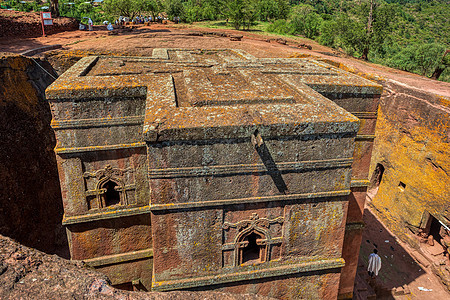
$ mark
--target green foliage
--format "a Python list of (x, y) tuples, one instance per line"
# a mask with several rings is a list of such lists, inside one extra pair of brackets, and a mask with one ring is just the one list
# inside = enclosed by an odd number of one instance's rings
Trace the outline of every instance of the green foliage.
[(407, 46), (395, 55), (388, 61), (388, 65), (400, 69), (430, 77), (437, 68), (447, 68), (450, 64), (449, 58), (447, 56), (443, 59), (446, 48), (444, 45), (436, 43), (426, 44), (418, 45), (418, 44)]
[(258, 0), (256, 7), (260, 22), (261, 21), (267, 21), (277, 19), (279, 18), (279, 13), (278, 9), (277, 2), (272, 0), (260, 0), (259, 2)]
[(164, 3), (160, 0), (132, 0), (137, 2), (136, 7), (136, 12), (134, 16), (129, 18), (132, 18), (137, 15), (144, 13), (145, 14), (150, 14), (152, 17), (154, 21), (158, 15), (162, 12), (163, 12), (165, 7)]
[(167, 0), (164, 2), (165, 12), (168, 14), (169, 18), (169, 19), (173, 19), (175, 17), (180, 17), (184, 15), (184, 7), (182, 1), (183, 0)]
[(1, 2), (1, 8), (8, 9), (13, 9), (19, 11), (23, 11), (27, 12), (34, 11), (40, 11), (40, 7), (44, 6), (48, 6), (40, 3), (42, 2), (38, 1), (35, 1), (23, 3), (22, 4), (20, 0), (11, 0), (7, 1)]
[(336, 21), (334, 20), (326, 20), (321, 23), (320, 30), (320, 35), (318, 38), (318, 42), (323, 45), (330, 47), (333, 47), (338, 44), (336, 40), (337, 39), (335, 29), (336, 31), (337, 25), (338, 26)]
[(281, 34), (294, 34), (294, 31), (289, 22), (281, 19), (282, 20), (276, 20), (267, 27), (267, 31), (276, 33)]
[(294, 32), (303, 35), (308, 38), (313, 38), (317, 37), (320, 33), (320, 28), (323, 21), (322, 17), (317, 13), (315, 8), (309, 5), (298, 5), (294, 7), (290, 16), (290, 22)]
[(125, 17), (134, 18), (141, 11), (143, 2), (138, 0), (105, 0), (103, 6), (106, 13), (111, 16), (114, 17), (124, 16)]
[[(59, 10), (60, 16), (71, 17), (75, 18), (80, 21), (87, 22), (82, 20), (85, 18), (91, 18), (94, 23), (98, 23), (106, 19), (102, 11), (102, 7), (96, 7), (88, 3), (84, 0), (59, 0)], [(72, 2), (74, 4), (68, 4)]]
[(239, 30), (242, 27), (245, 31), (245, 29), (249, 30), (251, 26), (255, 25), (258, 18), (257, 9), (257, 0), (229, 0), (227, 4), (226, 16), (231, 19), (232, 24), (235, 29)]
[(184, 14), (180, 14), (183, 20), (189, 23), (201, 21), (206, 20), (216, 20), (221, 17), (223, 17), (223, 9), (224, 5), (223, 0), (188, 0), (183, 3), (183, 8)]
[(290, 9), (289, 0), (257, 0), (256, 3), (256, 9), (259, 21), (267, 21), (281, 19), (287, 19)]

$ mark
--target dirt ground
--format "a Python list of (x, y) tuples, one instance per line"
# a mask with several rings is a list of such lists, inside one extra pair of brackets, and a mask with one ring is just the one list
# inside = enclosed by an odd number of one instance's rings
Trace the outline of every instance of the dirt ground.
[[(95, 26), (95, 31), (73, 31), (54, 34), (46, 37), (13, 39), (0, 38), (0, 52), (8, 52), (21, 53), (28, 50), (58, 44), (62, 46), (61, 50), (70, 50), (91, 53), (101, 53), (135, 55), (151, 55), (153, 48), (199, 48), (203, 49), (226, 48), (235, 48), (242, 49), (257, 57), (285, 57), (306, 55), (326, 58), (346, 65), (356, 72), (371, 74), (372, 78), (381, 77), (390, 80), (398, 81), (421, 90), (426, 90), (443, 96), (450, 97), (450, 84), (433, 80), (413, 74), (381, 66), (350, 58), (329, 48), (324, 47), (312, 41), (300, 38), (292, 39), (286, 39), (287, 44), (278, 43), (275, 36), (263, 35), (256, 32), (238, 32), (231, 30), (226, 30), (199, 28), (185, 25), (163, 24), (148, 26), (140, 26), (131, 30), (116, 30), (117, 35), (110, 35), (104, 26)], [(395, 299), (450, 299), (450, 295), (436, 276), (432, 275), (430, 270), (421, 266), (411, 254), (414, 250), (399, 241), (370, 211), (366, 210), (365, 218), (366, 228), (364, 233), (361, 251), (357, 287), (355, 291), (357, 299), (369, 299), (375, 289), (386, 293), (386, 299), (394, 299), (389, 292), (394, 288), (404, 287), (408, 294), (395, 296)], [(370, 284), (366, 275), (367, 257), (376, 245), (383, 261), (380, 276)], [(226, 35), (243, 35), (242, 41), (230, 41), (230, 36), (221, 36)], [(312, 50), (297, 47), (301, 44), (311, 45)], [(433, 290), (431, 291), (420, 291), (419, 287)]]
[[(396, 299), (401, 300), (418, 299), (450, 299), (450, 294), (437, 276), (432, 273), (429, 264), (426, 268), (422, 263), (426, 261), (422, 256), (421, 263), (417, 258), (421, 257), (419, 253), (398, 239), (375, 215), (369, 208), (365, 208), (364, 219), (365, 225), (360, 252), (359, 264), (357, 274), (355, 293), (357, 299), (369, 299), (376, 291), (377, 299)], [(367, 273), (368, 257), (375, 247), (382, 261), (382, 266), (378, 277), (373, 280), (370, 279)], [(398, 290), (398, 295), (392, 295), (391, 290)], [(418, 289), (421, 287), (426, 290)]]

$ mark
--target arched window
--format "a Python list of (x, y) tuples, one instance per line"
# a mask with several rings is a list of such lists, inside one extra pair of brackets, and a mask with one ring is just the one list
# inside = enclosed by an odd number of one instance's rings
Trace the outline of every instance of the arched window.
[(254, 264), (258, 264), (266, 261), (266, 238), (261, 234), (256, 231), (252, 231), (240, 237), (242, 238), (239, 244), (238, 249), (239, 264), (249, 265)]
[(261, 239), (261, 236), (260, 236), (253, 232), (245, 238), (245, 241), (248, 242), (246, 247), (242, 248), (242, 264), (253, 263), (260, 263), (261, 261), (261, 248), (257, 243), (257, 239)]
[(117, 190), (118, 184), (110, 180), (106, 182), (105, 182), (102, 187), (104, 190), (104, 192), (102, 196), (102, 201), (105, 207), (121, 204), (120, 203), (120, 192)]

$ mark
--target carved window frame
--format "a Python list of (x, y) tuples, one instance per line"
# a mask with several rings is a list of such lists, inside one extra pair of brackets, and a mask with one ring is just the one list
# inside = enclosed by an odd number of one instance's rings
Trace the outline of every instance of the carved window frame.
[[(232, 228), (239, 230), (233, 241), (234, 247), (234, 266), (238, 266), (243, 265), (243, 251), (248, 243), (244, 239), (253, 233), (263, 237), (263, 238), (257, 240), (257, 245), (265, 247), (260, 247), (260, 261), (258, 264), (270, 261), (271, 257), (271, 249), (272, 245), (281, 244), (281, 238), (272, 238), (269, 229), (270, 225), (278, 223), (282, 225), (284, 222), (284, 217), (278, 217), (274, 219), (260, 218), (257, 213), (253, 213), (250, 219), (241, 221), (234, 223), (225, 222), (222, 227), (225, 230)], [(223, 249), (227, 249), (229, 244), (223, 245)]]
[[(88, 178), (93, 177), (98, 180), (95, 186), (94, 190), (86, 190), (86, 196), (91, 195), (95, 195), (97, 203), (97, 207), (101, 209), (109, 207), (124, 206), (129, 205), (129, 203), (126, 192), (128, 190), (135, 190), (135, 184), (127, 185), (123, 179), (126, 172), (131, 172), (135, 171), (131, 168), (124, 169), (114, 168), (110, 165), (106, 165), (104, 168), (93, 172), (85, 172), (83, 175), (84, 178)], [(116, 187), (114, 188), (119, 194), (120, 199), (119, 204), (107, 206), (105, 195), (108, 190), (104, 187), (108, 182), (112, 182), (116, 184)]]

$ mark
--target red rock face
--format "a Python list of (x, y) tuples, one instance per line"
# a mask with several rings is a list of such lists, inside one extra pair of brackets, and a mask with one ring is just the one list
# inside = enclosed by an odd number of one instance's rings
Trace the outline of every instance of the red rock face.
[(72, 258), (83, 260), (111, 275), (114, 284), (128, 284), (148, 290), (163, 291), (183, 289), (216, 289), (238, 293), (254, 293), (280, 298), (302, 298), (333, 299), (337, 297), (341, 274), (344, 237), (347, 223), (361, 222), (360, 209), (367, 184), (367, 175), (380, 86), (320, 62), (298, 59), (257, 59), (241, 51), (233, 50), (208, 51), (155, 49), (151, 58), (83, 58), (46, 90), (53, 114), (52, 124), (57, 138), (56, 151), (65, 213), (63, 223), (67, 226)]
[[(60, 226), (63, 213), (59, 183), (55, 158), (52, 152), (56, 142), (50, 125), (51, 115), (48, 105), (45, 101), (44, 89), (55, 80), (47, 73), (56, 75), (49, 64), (38, 59), (34, 61), (22, 56), (3, 53), (0, 57), (0, 130), (1, 139), (0, 152), (0, 233), (13, 238), (24, 244), (49, 253), (56, 253), (68, 257), (67, 244), (64, 229)], [(37, 63), (47, 70), (46, 73)]]
[[(12, 37), (16, 38), (21, 37), (37, 37), (42, 36), (42, 29), (40, 13), (30, 12), (11, 11), (4, 9), (0, 9), (1, 13), (0, 20), (0, 29), (1, 27), (0, 37)], [(78, 21), (74, 18), (61, 17), (59, 18), (53, 19), (53, 26), (45, 26), (45, 31), (47, 35), (70, 30), (78, 30)]]

